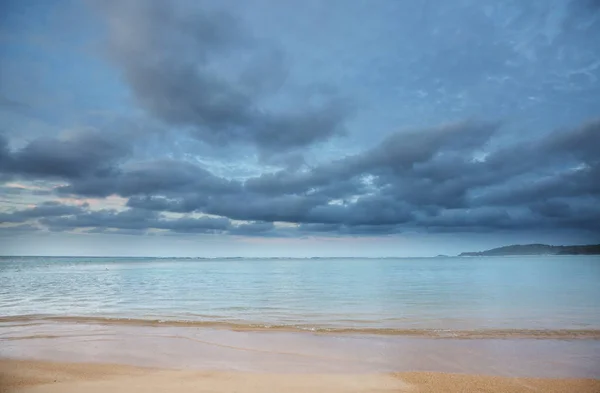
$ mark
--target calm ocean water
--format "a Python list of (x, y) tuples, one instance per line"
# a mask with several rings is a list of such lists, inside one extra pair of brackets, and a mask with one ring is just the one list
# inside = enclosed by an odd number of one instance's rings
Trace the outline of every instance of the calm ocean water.
[(600, 256), (541, 256), (534, 257), (384, 259), (320, 259), (316, 260), (252, 259), (218, 260), (107, 258), (0, 258), (0, 316), (36, 315), (125, 318), (217, 322), (266, 326), (281, 325), (309, 328), (468, 329), (600, 329)]

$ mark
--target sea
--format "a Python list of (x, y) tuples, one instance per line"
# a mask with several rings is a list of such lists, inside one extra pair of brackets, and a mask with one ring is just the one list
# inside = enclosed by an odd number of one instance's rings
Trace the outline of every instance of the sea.
[(284, 328), (315, 331), (362, 331), (371, 333), (418, 332), (504, 331), (535, 330), (600, 330), (600, 256), (520, 256), (516, 257), (460, 257), (367, 259), (363, 258), (265, 259), (240, 258), (208, 259), (49, 257), (0, 257), (0, 317), (7, 319), (67, 319), (89, 321), (132, 321), (171, 324), (221, 325), (253, 329)]

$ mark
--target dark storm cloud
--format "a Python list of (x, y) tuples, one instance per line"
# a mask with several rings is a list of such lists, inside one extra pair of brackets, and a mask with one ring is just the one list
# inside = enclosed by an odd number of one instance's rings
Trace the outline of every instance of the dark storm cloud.
[(181, 233), (217, 233), (222, 232), (230, 228), (231, 224), (229, 220), (224, 218), (209, 218), (211, 217), (191, 218), (167, 219), (159, 213), (147, 210), (135, 209), (129, 209), (121, 212), (110, 210), (88, 211), (68, 216), (60, 217), (48, 217), (40, 219), (39, 222), (53, 231), (58, 231), (71, 230), (77, 228), (85, 228), (110, 229), (144, 231), (150, 229), (161, 229)]
[[(273, 193), (296, 193), (318, 187), (325, 187), (331, 185), (337, 185), (341, 182), (366, 174), (371, 174), (385, 176), (395, 176), (418, 170), (419, 165), (426, 164), (437, 158), (438, 154), (443, 153), (447, 155), (462, 155), (472, 153), (475, 148), (482, 147), (490, 138), (498, 126), (494, 124), (471, 122), (467, 121), (437, 128), (416, 130), (405, 132), (397, 132), (387, 137), (373, 148), (356, 155), (350, 156), (315, 168), (308, 172), (299, 172), (283, 171), (272, 174), (263, 175), (257, 178), (248, 180), (246, 184), (249, 189), (256, 192), (268, 194)], [(360, 184), (354, 184), (353, 192)]]
[(491, 187), (486, 190), (482, 190), (480, 196), (473, 198), (473, 205), (515, 205), (532, 203), (549, 198), (574, 198), (588, 195), (598, 197), (600, 194), (600, 187), (597, 180), (600, 175), (600, 168), (597, 166), (593, 167), (584, 167), (576, 169), (572, 169), (531, 179), (524, 179), (520, 181), (510, 182), (501, 186)]
[[(388, 211), (387, 216), (392, 217), (390, 213), (406, 210), (398, 207), (407, 204), (425, 206), (431, 205), (447, 207), (454, 207), (463, 203), (469, 186), (460, 181), (461, 177), (472, 175), (479, 176), (481, 164), (473, 161), (473, 155), (479, 149), (483, 149), (498, 128), (497, 124), (470, 122), (462, 122), (431, 129), (416, 130), (392, 134), (373, 148), (361, 153), (315, 168), (308, 172), (297, 172), (283, 171), (248, 180), (245, 186), (250, 190), (258, 193), (271, 194), (308, 193), (312, 195), (324, 195), (329, 198), (344, 199), (358, 195), (369, 194), (371, 188), (378, 191), (376, 196), (363, 197), (353, 205), (358, 208), (368, 203), (381, 206), (383, 211)], [(374, 198), (380, 198), (374, 203), (369, 202)]]
[[(599, 142), (600, 122), (590, 122), (572, 129), (565, 129), (523, 141), (493, 142), (501, 130), (500, 124), (468, 121), (432, 128), (394, 133), (366, 151), (304, 170), (288, 169), (242, 181), (221, 178), (194, 163), (170, 159), (112, 165), (110, 171), (99, 172), (94, 169), (82, 169), (78, 172), (70, 172), (57, 165), (55, 172), (70, 182), (57, 190), (61, 193), (76, 196), (105, 196), (114, 194), (128, 198), (127, 211), (65, 211), (60, 214), (50, 212), (60, 206), (44, 206), (48, 211), (16, 212), (22, 223), (27, 214), (52, 230), (70, 230), (76, 228), (100, 228), (141, 231), (151, 228), (180, 233), (223, 233), (263, 236), (285, 236), (327, 232), (342, 235), (379, 235), (412, 230), (426, 230), (434, 232), (511, 230), (549, 228), (600, 230), (600, 190), (598, 186), (599, 162), (595, 149)], [(208, 214), (222, 218), (165, 218), (161, 212)], [(299, 224), (298, 229), (274, 227), (273, 222)], [(51, 173), (29, 165), (29, 171), (16, 173)], [(22, 153), (8, 151), (9, 160)], [(252, 223), (232, 225), (230, 219)], [(103, 168), (101, 164), (90, 164), (90, 168)]]
[(196, 209), (209, 213), (242, 220), (280, 221), (322, 225), (313, 228), (328, 228), (349, 233), (352, 227), (365, 226), (364, 231), (377, 231), (376, 226), (387, 227), (382, 231), (395, 231), (403, 228), (427, 228), (434, 231), (467, 228), (481, 230), (531, 228), (542, 226), (564, 226), (576, 228), (581, 225), (575, 214), (558, 219), (542, 214), (534, 207), (542, 201), (568, 198), (562, 203), (577, 206), (579, 197), (586, 196), (597, 201), (600, 194), (597, 184), (598, 162), (593, 152), (598, 136), (598, 121), (574, 129), (562, 130), (523, 143), (519, 141), (503, 146), (490, 146), (490, 141), (498, 130), (498, 124), (465, 122), (438, 128), (395, 134), (365, 152), (302, 172), (284, 171), (247, 180), (238, 193), (225, 194), (218, 198), (202, 198), (197, 195), (172, 199), (145, 197), (130, 200), (131, 206), (179, 211)]
[(600, 143), (600, 120), (595, 120), (587, 123), (581, 126), (571, 130), (560, 132), (555, 132), (543, 140), (543, 147), (549, 151), (563, 154), (574, 158), (588, 164), (596, 164), (600, 163), (600, 156), (597, 147)]
[(323, 198), (308, 197), (297, 195), (283, 195), (269, 198), (265, 198), (260, 195), (249, 193), (242, 193), (238, 195), (233, 195), (222, 198), (215, 198), (210, 200), (208, 204), (201, 209), (207, 213), (229, 217), (238, 220), (249, 220), (265, 221), (302, 222), (311, 219), (310, 215), (313, 209), (327, 202), (327, 199)]
[(4, 135), (0, 133), (0, 169), (4, 169), (10, 159), (10, 155), (11, 153), (10, 151), (8, 138)]
[[(139, 105), (151, 115), (172, 126), (191, 127), (198, 138), (212, 144), (253, 143), (263, 152), (276, 153), (325, 140), (343, 131), (343, 123), (349, 109), (346, 102), (334, 94), (318, 95), (322, 102), (317, 105), (295, 104), (294, 109), (273, 111), (260, 105), (263, 95), (282, 83), (285, 75), (283, 56), (280, 50), (268, 46), (251, 36), (251, 32), (245, 31), (239, 20), (225, 12), (213, 9), (203, 8), (201, 4), (169, 2), (154, 0), (118, 1), (98, 2), (107, 20), (109, 30), (108, 55), (121, 71)], [(215, 71), (228, 64), (239, 64), (242, 68), (233, 76), (225, 76)]]
[(85, 179), (74, 181), (70, 185), (57, 189), (61, 193), (94, 196), (104, 196), (115, 194), (127, 197), (137, 195), (143, 195), (160, 193), (162, 195), (179, 195), (189, 193), (205, 193), (213, 195), (236, 192), (239, 187), (238, 183), (220, 178), (203, 169), (197, 165), (188, 162), (166, 159), (154, 161), (134, 163), (113, 173), (111, 177), (99, 176), (91, 176)]
[(18, 175), (35, 178), (54, 178), (71, 180), (92, 177), (105, 177), (110, 175), (114, 170), (117, 164), (125, 158), (130, 152), (130, 147), (127, 142), (96, 131), (82, 131), (68, 137), (60, 138), (40, 138), (32, 140), (19, 150), (11, 151), (5, 138), (0, 137), (0, 171), (8, 175)]
[(132, 229), (148, 229), (150, 221), (157, 220), (160, 215), (156, 212), (136, 210), (133, 209), (119, 212), (112, 210), (87, 211), (82, 214), (60, 217), (49, 217), (40, 219), (39, 222), (53, 231), (60, 231), (69, 230), (77, 228), (92, 228), (90, 227), (103, 228)]
[(217, 177), (193, 163), (168, 159), (124, 164), (131, 154), (134, 141), (127, 136), (88, 130), (63, 138), (40, 138), (32, 140), (20, 149), (10, 151), (7, 139), (0, 135), (0, 175), (8, 178), (15, 176), (26, 178), (67, 180), (70, 184), (56, 188), (59, 193), (86, 196), (104, 197), (114, 194), (125, 196), (160, 193), (177, 195), (201, 190), (212, 195), (234, 191), (240, 184)]
[(28, 209), (20, 210), (10, 213), (0, 213), (0, 223), (21, 223), (33, 219), (45, 217), (55, 217), (59, 216), (81, 214), (86, 210), (82, 207), (62, 204), (57, 202), (45, 202)]
[(574, 198), (587, 196), (596, 198), (600, 197), (600, 186), (597, 180), (600, 176), (600, 158), (595, 147), (600, 145), (600, 121), (596, 120), (570, 130), (561, 130), (539, 138), (537, 142), (501, 149), (489, 156), (485, 163), (488, 171), (499, 175), (487, 190), (482, 190), (479, 196), (473, 199), (473, 203), (477, 205), (516, 205), (533, 203), (551, 198)]

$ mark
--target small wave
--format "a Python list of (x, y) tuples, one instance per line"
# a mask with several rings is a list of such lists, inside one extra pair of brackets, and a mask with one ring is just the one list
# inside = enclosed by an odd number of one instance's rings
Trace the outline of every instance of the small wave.
[(0, 317), (0, 323), (7, 324), (38, 324), (42, 322), (51, 322), (118, 325), (191, 327), (199, 327), (237, 331), (271, 331), (294, 332), (309, 332), (317, 334), (339, 334), (405, 336), (430, 338), (461, 339), (522, 338), (545, 339), (600, 339), (600, 329), (484, 329), (462, 330), (413, 328), (408, 329), (396, 328), (356, 327), (341, 327), (293, 324), (288, 325), (213, 321), (206, 321), (175, 319), (151, 319), (112, 317), (76, 316), (21, 315), (21, 316)]

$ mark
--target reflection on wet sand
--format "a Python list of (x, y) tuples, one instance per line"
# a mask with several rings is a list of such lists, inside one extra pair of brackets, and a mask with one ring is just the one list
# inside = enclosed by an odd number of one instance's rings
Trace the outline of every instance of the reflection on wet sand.
[(113, 323), (108, 324), (41, 320), (31, 324), (5, 322), (0, 325), (0, 356), (6, 358), (47, 360), (65, 362), (86, 362), (126, 364), (138, 366), (181, 369), (207, 369), (212, 370), (285, 373), (374, 373), (428, 371), (517, 377), (600, 378), (600, 340), (580, 339), (483, 338), (467, 340), (448, 338), (412, 337), (397, 335), (349, 334), (316, 334), (307, 332), (230, 330), (194, 326), (144, 325)]

